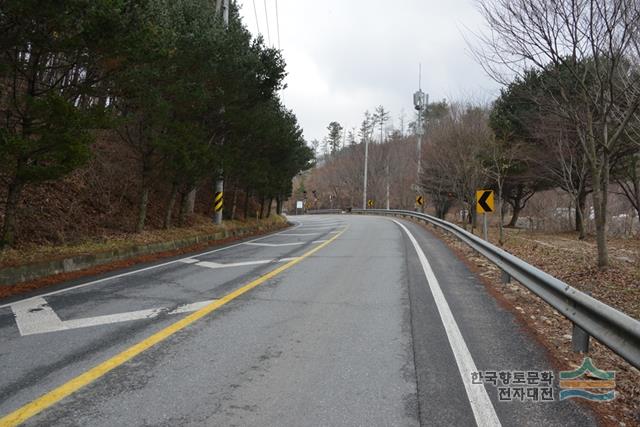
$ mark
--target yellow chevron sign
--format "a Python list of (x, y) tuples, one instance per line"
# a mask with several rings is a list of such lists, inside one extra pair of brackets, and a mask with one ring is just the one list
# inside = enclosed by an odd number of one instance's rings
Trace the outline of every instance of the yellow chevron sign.
[(420, 195), (416, 197), (416, 204), (419, 206), (423, 206), (424, 204), (424, 197)]
[(218, 212), (222, 210), (223, 206), (223, 192), (216, 192), (214, 198), (214, 208), (215, 212)]
[(476, 200), (477, 202), (476, 209), (478, 213), (490, 213), (494, 212), (494, 192), (491, 190), (477, 190), (476, 193)]

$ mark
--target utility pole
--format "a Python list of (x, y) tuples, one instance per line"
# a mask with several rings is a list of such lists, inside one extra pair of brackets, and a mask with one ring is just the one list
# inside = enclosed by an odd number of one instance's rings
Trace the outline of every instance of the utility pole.
[[(424, 130), (422, 123), (423, 116), (423, 112), (426, 108), (428, 103), (428, 94), (425, 94), (421, 89), (421, 63), (419, 66), (419, 90), (413, 94), (414, 106), (417, 112), (416, 134), (418, 138), (417, 145), (417, 172), (415, 188), (419, 195), (422, 195), (422, 187), (420, 183), (420, 179), (422, 174), (422, 149), (421, 149)], [(424, 206), (420, 206), (420, 210), (424, 213)]]
[(386, 210), (390, 210), (390, 196), (389, 167), (389, 162), (387, 157), (386, 174)]
[(365, 210), (367, 209), (367, 196), (368, 164), (368, 151), (369, 139), (367, 135), (364, 135), (365, 150), (364, 167), (364, 171), (363, 194), (363, 205), (362, 209)]
[[(222, 223), (223, 210), (224, 178), (224, 172), (221, 161), (221, 165), (215, 185), (214, 210), (214, 224), (219, 225)], [(229, 22), (229, 0), (216, 0), (216, 14), (221, 14), (225, 27), (228, 28)], [(225, 113), (224, 105), (221, 109), (221, 113)]]

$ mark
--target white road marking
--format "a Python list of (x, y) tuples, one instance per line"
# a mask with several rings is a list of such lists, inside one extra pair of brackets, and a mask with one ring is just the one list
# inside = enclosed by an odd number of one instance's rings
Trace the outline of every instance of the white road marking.
[(169, 315), (187, 313), (196, 311), (206, 306), (215, 300), (207, 300), (203, 301), (187, 304), (182, 305), (173, 310), (168, 312)]
[(264, 243), (250, 242), (246, 242), (242, 244), (249, 245), (257, 246), (272, 247), (289, 246), (302, 245), (306, 243), (308, 242), (303, 242), (283, 243), (278, 244), (272, 243)]
[(186, 264), (190, 264), (197, 263), (198, 261), (197, 259), (189, 258), (185, 259), (182, 259), (178, 261)]
[(415, 238), (405, 226), (398, 221), (392, 220), (403, 229), (411, 241), (420, 261), (430, 289), (435, 301), (457, 364), (477, 425), (482, 426), (497, 426), (501, 425), (494, 408), (483, 384), (471, 384), (472, 372), (477, 372), (476, 366), (443, 293), (427, 258)]
[(311, 242), (313, 243), (322, 243), (328, 241), (326, 240), (317, 240), (315, 241)]
[(150, 309), (121, 313), (84, 318), (69, 320), (62, 322), (65, 329), (74, 329), (123, 322), (127, 321), (148, 319), (156, 317), (165, 310), (161, 308), (156, 309)]
[(282, 234), (279, 236), (311, 236), (316, 235), (321, 233), (319, 232), (314, 232), (312, 233), (299, 233), (293, 234), (295, 233), (288, 233)]
[(300, 230), (302, 231), (315, 230), (319, 230), (334, 229), (342, 225), (337, 225), (335, 226), (309, 226), (301, 227)]
[(170, 311), (166, 308), (158, 308), (84, 318), (62, 321), (54, 311), (42, 297), (16, 303), (11, 306), (14, 313), (16, 322), (19, 332), (23, 336), (46, 333), (124, 322), (128, 321), (154, 318), (164, 312), (170, 315), (186, 313), (196, 311), (212, 302), (213, 300), (203, 301), (181, 305)]
[(96, 284), (108, 281), (150, 270), (180, 262), (184, 262), (186, 260), (190, 260), (193, 256), (197, 257), (237, 247), (246, 243), (252, 242), (271, 237), (299, 228), (301, 224), (299, 222), (297, 225), (290, 229), (260, 237), (249, 241), (250, 242), (242, 242), (212, 250), (203, 252), (198, 254), (183, 258), (131, 271), (84, 283), (55, 291), (45, 293), (35, 296), (26, 298), (12, 303), (8, 303), (0, 305), (0, 309), (12, 306), (12, 305), (33, 300), (44, 297), (58, 294)]
[(203, 261), (195, 263), (195, 265), (208, 268), (215, 269), (221, 268), (238, 267), (252, 265), (268, 264), (273, 261), (270, 260), (261, 260), (257, 261), (242, 262), (224, 264), (213, 262), (207, 261)]
[(35, 298), (28, 301), (23, 301), (13, 304), (11, 307), (15, 316), (16, 323), (19, 331), (22, 336), (67, 329), (54, 311), (43, 298)]
[(230, 263), (221, 263), (209, 261), (201, 261), (197, 259), (192, 259), (188, 260), (189, 264), (197, 265), (203, 267), (214, 269), (222, 268), (241, 267), (246, 266), (267, 264), (272, 263), (287, 262), (298, 258), (296, 257), (291, 257), (289, 258), (274, 259), (264, 260), (259, 260), (249, 261)]

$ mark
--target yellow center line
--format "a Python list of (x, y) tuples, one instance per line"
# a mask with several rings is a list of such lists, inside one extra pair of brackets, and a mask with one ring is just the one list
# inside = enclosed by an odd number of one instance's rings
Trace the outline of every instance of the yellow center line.
[(174, 323), (123, 351), (117, 355), (105, 361), (21, 407), (0, 419), (0, 426), (17, 426), (44, 410), (89, 384), (148, 349), (165, 340), (176, 333), (224, 305), (281, 273), (328, 245), (342, 235), (347, 228), (304, 254), (265, 274), (247, 284)]

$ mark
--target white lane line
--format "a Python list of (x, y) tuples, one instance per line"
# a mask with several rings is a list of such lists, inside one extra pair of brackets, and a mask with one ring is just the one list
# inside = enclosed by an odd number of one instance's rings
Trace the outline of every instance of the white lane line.
[(313, 232), (311, 233), (286, 233), (279, 235), (282, 236), (311, 236), (320, 234), (320, 232)]
[(272, 243), (264, 243), (250, 242), (246, 242), (242, 244), (249, 245), (257, 246), (272, 247), (290, 246), (301, 245), (302, 245), (308, 242), (303, 242), (283, 243), (278, 244)]
[(420, 261), (430, 289), (435, 301), (458, 367), (474, 416), (478, 426), (497, 426), (501, 425), (494, 408), (483, 384), (471, 384), (472, 373), (478, 371), (475, 364), (439, 284), (427, 258), (415, 238), (405, 226), (398, 221), (392, 220), (403, 229), (411, 241)]
[(200, 253), (183, 258), (143, 268), (92, 281), (66, 288), (41, 294), (36, 296), (30, 297), (14, 302), (0, 305), (0, 309), (12, 306), (12, 305), (48, 296), (54, 295), (108, 281), (150, 270), (158, 268), (191, 259), (193, 256), (198, 257), (225, 250), (240, 246), (246, 243), (253, 242), (266, 238), (271, 237), (299, 228), (301, 224), (298, 224), (290, 229), (260, 237), (246, 242), (241, 242), (228, 246)]
[(13, 304), (11, 309), (14, 311), (16, 323), (20, 334), (24, 336), (68, 330), (123, 322), (135, 320), (152, 319), (165, 312), (170, 315), (187, 313), (196, 311), (214, 301), (210, 300), (181, 305), (170, 311), (166, 308), (158, 308), (84, 318), (62, 321), (42, 297), (19, 303)]
[(182, 259), (178, 261), (186, 264), (190, 264), (197, 263), (198, 261), (197, 259), (190, 258), (186, 259)]
[(317, 240), (315, 241), (311, 242), (313, 243), (322, 243), (328, 241), (326, 240)]

